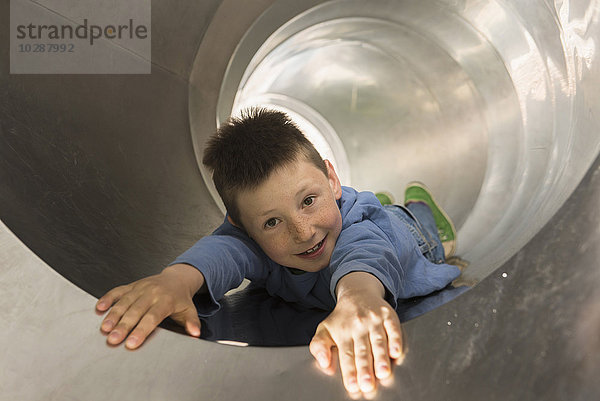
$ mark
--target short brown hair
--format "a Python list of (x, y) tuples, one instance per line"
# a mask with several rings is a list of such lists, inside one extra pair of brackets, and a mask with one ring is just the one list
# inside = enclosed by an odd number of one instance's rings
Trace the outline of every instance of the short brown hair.
[(240, 212), (235, 197), (239, 191), (256, 188), (266, 180), (273, 171), (294, 161), (301, 155), (323, 172), (327, 176), (327, 167), (317, 150), (285, 113), (263, 108), (250, 108), (242, 111), (241, 117), (230, 117), (208, 141), (203, 158), (203, 164), (212, 171), (214, 184), (231, 218), (236, 224), (241, 226)]

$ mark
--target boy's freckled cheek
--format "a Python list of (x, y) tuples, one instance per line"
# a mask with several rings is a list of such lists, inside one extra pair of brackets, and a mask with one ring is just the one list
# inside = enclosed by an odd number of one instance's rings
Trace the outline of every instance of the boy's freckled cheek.
[(288, 245), (284, 238), (279, 238), (269, 241), (262, 245), (264, 251), (273, 259), (279, 259), (283, 255), (287, 254), (287, 249)]

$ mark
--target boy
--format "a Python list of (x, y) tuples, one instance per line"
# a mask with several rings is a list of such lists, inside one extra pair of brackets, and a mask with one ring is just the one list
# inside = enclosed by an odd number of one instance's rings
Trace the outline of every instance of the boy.
[(376, 379), (383, 379), (391, 375), (391, 360), (401, 361), (403, 354), (402, 334), (398, 317), (394, 310), (397, 299), (425, 295), (445, 287), (460, 274), (458, 267), (442, 264), (445, 257), (432, 212), (426, 203), (431, 204), (444, 235), (446, 246), (454, 246), (454, 228), (423, 187), (413, 184), (407, 192), (408, 208), (382, 204), (373, 194), (342, 187), (331, 163), (322, 159), (311, 144), (284, 113), (262, 109), (250, 109), (239, 119), (231, 119), (210, 139), (202, 162), (212, 171), (215, 185), (227, 209), (226, 220), (213, 234), (202, 239), (159, 274), (111, 290), (98, 301), (97, 308), (101, 313), (111, 308), (101, 327), (111, 344), (118, 344), (130, 333), (125, 344), (129, 348), (137, 348), (162, 320), (169, 316), (183, 326), (191, 336), (200, 336), (199, 316), (207, 316), (219, 310), (218, 300), (229, 290), (238, 286), (246, 278), (263, 284), (269, 293), (287, 300), (333, 311), (318, 327), (309, 348), (323, 370), (333, 373), (332, 348), (337, 346), (341, 372), (345, 388), (352, 393), (374, 391)]

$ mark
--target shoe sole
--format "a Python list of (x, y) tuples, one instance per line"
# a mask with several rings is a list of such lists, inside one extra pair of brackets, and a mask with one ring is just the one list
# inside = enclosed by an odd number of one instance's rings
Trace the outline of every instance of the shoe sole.
[[(447, 258), (452, 257), (456, 250), (456, 229), (451, 219), (446, 213), (438, 204), (428, 187), (424, 184), (418, 181), (413, 181), (408, 184), (405, 191), (405, 204), (413, 202), (424, 202), (429, 206), (432, 212), (438, 228), (438, 233), (444, 247)], [(421, 195), (424, 191), (426, 197), (414, 195), (410, 195), (410, 189), (414, 187), (419, 188)], [(447, 226), (446, 230), (440, 230), (439, 226)], [(450, 232), (444, 232), (448, 230)]]

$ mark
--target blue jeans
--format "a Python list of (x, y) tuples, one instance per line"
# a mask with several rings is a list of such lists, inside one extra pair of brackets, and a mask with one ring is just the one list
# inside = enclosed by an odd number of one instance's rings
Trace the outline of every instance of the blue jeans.
[(427, 204), (420, 202), (414, 202), (406, 206), (394, 205), (384, 205), (384, 208), (398, 218), (409, 230), (417, 242), (421, 252), (429, 261), (438, 264), (445, 262), (444, 250), (441, 242), (432, 212)]

